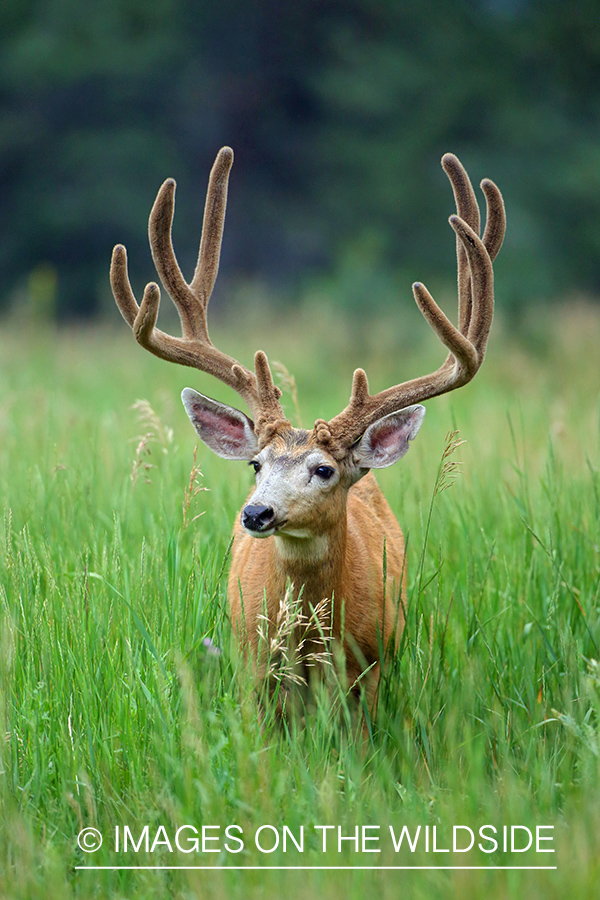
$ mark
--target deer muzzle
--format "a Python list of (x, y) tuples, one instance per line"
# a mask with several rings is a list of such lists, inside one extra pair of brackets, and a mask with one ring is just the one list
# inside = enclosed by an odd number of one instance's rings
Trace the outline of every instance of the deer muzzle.
[(247, 505), (242, 511), (241, 519), (243, 527), (247, 530), (258, 535), (271, 530), (275, 522), (275, 512), (273, 508), (265, 505)]

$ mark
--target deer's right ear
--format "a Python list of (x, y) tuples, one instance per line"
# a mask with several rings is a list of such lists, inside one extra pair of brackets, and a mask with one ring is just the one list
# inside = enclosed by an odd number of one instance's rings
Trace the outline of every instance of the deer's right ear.
[(254, 431), (254, 424), (244, 413), (205, 396), (189, 388), (185, 388), (181, 395), (184, 407), (201, 440), (218, 455), (224, 458), (249, 460), (253, 458), (258, 450), (258, 444)]

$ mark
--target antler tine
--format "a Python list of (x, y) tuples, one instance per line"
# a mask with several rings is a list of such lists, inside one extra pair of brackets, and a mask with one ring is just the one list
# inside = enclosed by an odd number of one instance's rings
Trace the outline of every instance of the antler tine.
[[(457, 213), (473, 230), (476, 234), (480, 235), (480, 211), (471, 182), (466, 171), (456, 156), (451, 153), (446, 153), (442, 158), (441, 164), (451, 184), (455, 200)], [(456, 242), (459, 313), (459, 329), (466, 334), (471, 314), (472, 306), (472, 297), (469, 268), (466, 253), (461, 241), (457, 236)]]
[(482, 183), (487, 205), (487, 221), (483, 241), (479, 236), (479, 211), (468, 175), (456, 157), (447, 153), (441, 161), (453, 187), (458, 214), (451, 216), (449, 221), (457, 236), (458, 291), (459, 295), (459, 328), (454, 327), (422, 283), (413, 284), (413, 294), (421, 312), (450, 353), (445, 361), (435, 372), (392, 387), (374, 395), (369, 395), (367, 376), (361, 368), (354, 373), (352, 393), (347, 408), (329, 423), (330, 432), (341, 451), (345, 451), (377, 419), (410, 405), (460, 387), (472, 379), (482, 364), (492, 321), (494, 301), (492, 260), (500, 249), (504, 235), (505, 219), (503, 200), (498, 188), (486, 178)]
[(472, 314), (470, 318), (466, 337), (476, 351), (477, 367), (470, 377), (472, 377), (482, 363), (492, 322), (494, 305), (493, 274), (492, 261), (483, 242), (475, 232), (458, 216), (453, 215), (449, 218), (450, 223), (461, 242), (464, 248), (468, 259), (471, 287), (473, 298)]
[(208, 340), (206, 313), (208, 304), (218, 272), (227, 200), (228, 177), (233, 163), (233, 151), (228, 147), (223, 147), (219, 152), (211, 170), (207, 192), (198, 260), (192, 281), (189, 285), (183, 277), (174, 252), (171, 234), (176, 183), (173, 179), (167, 179), (159, 191), (149, 218), (149, 237), (153, 259), (162, 282), (177, 308), (181, 320), (184, 337), (193, 337), (204, 341)]
[(228, 147), (223, 147), (218, 153), (210, 175), (203, 220), (202, 232), (197, 263), (191, 285), (192, 292), (203, 299), (204, 305), (208, 304), (218, 273), (225, 217), (229, 175), (234, 159), (233, 151)]
[[(458, 216), (469, 225), (479, 236), (480, 232), (480, 211), (469, 176), (457, 157), (451, 153), (446, 153), (442, 158), (442, 166), (451, 183), (455, 200)], [(493, 262), (502, 245), (506, 226), (505, 212), (502, 197), (496, 185), (490, 179), (484, 179), (480, 185), (486, 199), (486, 221), (483, 242)], [(467, 332), (472, 309), (472, 296), (470, 270), (462, 241), (456, 236), (459, 307), (459, 327), (463, 334)]]
[(489, 179), (483, 179), (480, 185), (486, 199), (486, 224), (483, 239), (484, 244), (493, 263), (502, 246), (506, 227), (506, 217), (504, 204), (502, 196), (494, 182)]
[(480, 211), (469, 176), (457, 157), (451, 153), (447, 153), (442, 157), (441, 164), (452, 186), (457, 213), (478, 235), (480, 230)]
[(246, 402), (253, 416), (285, 419), (284, 413), (278, 401), (282, 391), (271, 383), (270, 389), (264, 387), (266, 359), (260, 365), (260, 377), (214, 346), (209, 337), (206, 317), (208, 303), (217, 277), (225, 216), (229, 173), (233, 162), (233, 150), (224, 146), (216, 157), (209, 180), (198, 260), (192, 281), (188, 285), (182, 274), (173, 249), (171, 233), (174, 212), (175, 180), (167, 179), (159, 190), (149, 218), (149, 237), (153, 259), (162, 282), (177, 309), (182, 327), (182, 338), (171, 336), (156, 328), (161, 292), (155, 283), (147, 284), (139, 308), (128, 278), (126, 249), (121, 245), (114, 247), (110, 275), (112, 290), (121, 313), (131, 327), (138, 343), (155, 355), (166, 360), (199, 369), (214, 376), (235, 390)]
[(113, 294), (118, 307), (125, 321), (132, 327), (139, 312), (139, 307), (132, 290), (128, 275), (127, 254), (126, 249), (123, 245), (119, 244), (114, 247), (111, 260), (110, 273), (110, 281)]

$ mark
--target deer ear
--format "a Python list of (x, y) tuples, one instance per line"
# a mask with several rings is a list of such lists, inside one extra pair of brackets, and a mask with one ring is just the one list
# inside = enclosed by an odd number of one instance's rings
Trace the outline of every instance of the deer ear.
[(409, 448), (409, 443), (417, 434), (421, 426), (426, 410), (422, 405), (414, 405), (383, 417), (370, 426), (354, 448), (354, 459), (359, 467), (368, 469), (388, 467), (405, 455)]
[(254, 431), (254, 423), (242, 412), (205, 396), (188, 387), (182, 391), (182, 401), (188, 415), (196, 431), (203, 442), (218, 455), (227, 459), (238, 459), (251, 460), (258, 450), (258, 444)]

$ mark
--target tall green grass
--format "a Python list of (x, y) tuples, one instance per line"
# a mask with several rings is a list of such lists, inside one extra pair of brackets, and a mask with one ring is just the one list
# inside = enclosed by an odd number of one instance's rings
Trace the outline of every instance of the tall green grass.
[[(186, 383), (236, 404), (237, 400), (203, 376), (156, 361), (136, 347), (129, 334), (87, 330), (40, 334), (6, 329), (0, 337), (0, 735), (0, 897), (175, 897), (366, 896), (376, 890), (384, 897), (513, 896), (594, 897), (600, 882), (599, 847), (600, 580), (599, 315), (590, 309), (572, 307), (518, 340), (496, 328), (485, 365), (472, 386), (429, 403), (425, 425), (407, 458), (379, 478), (408, 539), (407, 622), (399, 652), (385, 666), (371, 741), (340, 724), (322, 696), (307, 720), (279, 728), (261, 721), (250, 677), (238, 655), (227, 616), (225, 586), (231, 524), (251, 483), (247, 467), (217, 459), (196, 443), (177, 396)], [(365, 364), (375, 389), (435, 366), (440, 352), (434, 343), (419, 347), (374, 325), (375, 343), (304, 311), (302, 320), (250, 336), (251, 326), (218, 339), (246, 362), (257, 345), (284, 361), (296, 379), (305, 423), (337, 412), (346, 402), (353, 365)], [(487, 825), (554, 825), (552, 853), (457, 853), (393, 852), (388, 827), (438, 828), (438, 847), (449, 847), (453, 825)], [(128, 825), (136, 838), (147, 824), (152, 839), (161, 825), (171, 840), (178, 825), (241, 826), (245, 850), (214, 853), (171, 853), (163, 842), (152, 854), (114, 851), (114, 828)], [(327, 870), (81, 871), (77, 865), (216, 865), (236, 866), (554, 865), (556, 870), (331, 871)], [(326, 853), (313, 826), (380, 826), (380, 853), (357, 852), (332, 831)], [(259, 853), (251, 836), (263, 824), (305, 835), (305, 851)], [(89, 825), (103, 832), (104, 845), (88, 855), (77, 847), (77, 833)], [(447, 433), (455, 429), (464, 443), (444, 460)], [(460, 460), (460, 475), (442, 468)], [(149, 407), (131, 408), (142, 397)]]

